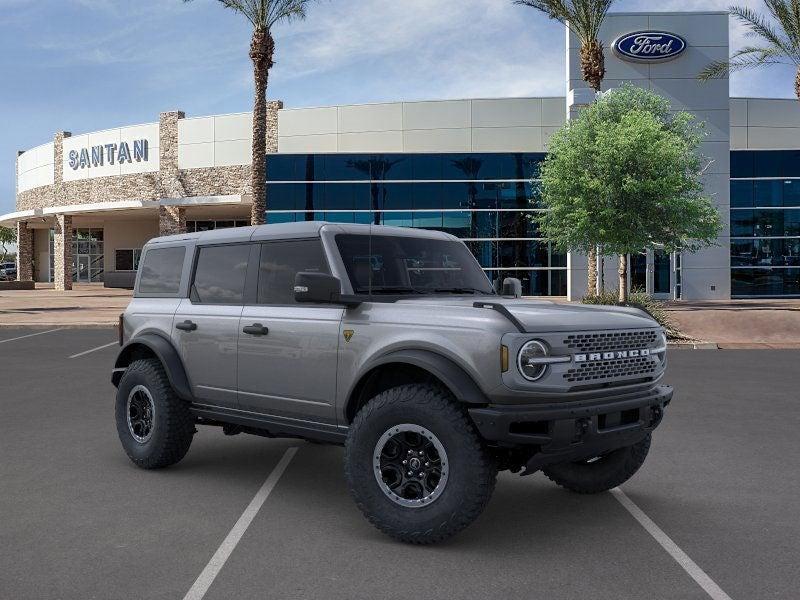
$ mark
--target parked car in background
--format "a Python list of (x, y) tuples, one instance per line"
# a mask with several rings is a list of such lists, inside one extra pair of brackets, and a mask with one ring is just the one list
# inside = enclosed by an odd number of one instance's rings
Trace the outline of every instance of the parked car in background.
[(15, 262), (4, 262), (0, 264), (0, 280), (5, 281), (15, 280), (17, 276), (17, 268)]

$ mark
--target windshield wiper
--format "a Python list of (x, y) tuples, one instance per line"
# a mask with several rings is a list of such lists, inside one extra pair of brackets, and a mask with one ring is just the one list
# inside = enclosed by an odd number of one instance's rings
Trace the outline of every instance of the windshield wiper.
[(467, 294), (480, 294), (485, 295), (490, 293), (476, 288), (464, 287), (454, 287), (452, 288), (435, 288), (432, 292), (439, 293), (444, 293)]
[(404, 294), (408, 293), (413, 294), (423, 294), (427, 292), (418, 289), (406, 286), (374, 286), (371, 288), (359, 287), (354, 291), (358, 294)]

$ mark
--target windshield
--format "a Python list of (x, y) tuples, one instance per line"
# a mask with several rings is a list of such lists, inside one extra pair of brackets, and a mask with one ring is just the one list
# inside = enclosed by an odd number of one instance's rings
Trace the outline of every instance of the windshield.
[(356, 294), (445, 294), (493, 294), (493, 289), (487, 277), (465, 245), (456, 241), (411, 237), (380, 235), (338, 234), (335, 239), (353, 288)]

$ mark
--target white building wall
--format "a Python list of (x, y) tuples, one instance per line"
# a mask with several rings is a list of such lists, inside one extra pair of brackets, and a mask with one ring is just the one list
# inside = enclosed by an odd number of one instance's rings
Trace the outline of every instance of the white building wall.
[(185, 169), (230, 166), (235, 165), (249, 165), (251, 161), (252, 135), (252, 112), (179, 119), (178, 124), (178, 169)]
[(449, 100), (355, 105), (333, 107), (280, 109), (278, 123), (279, 153), (383, 152), (544, 152), (548, 138), (565, 120), (565, 106), (562, 98), (506, 98), (500, 99)]
[[(719, 210), (725, 224), (716, 246), (683, 256), (682, 297), (688, 300), (730, 298), (729, 162), (730, 136), (730, 105), (727, 78), (704, 83), (697, 80), (698, 72), (711, 61), (728, 58), (728, 14), (720, 12), (699, 12), (695, 13), (610, 13), (599, 35), (604, 44), (606, 64), (606, 77), (603, 83), (603, 90), (611, 89), (627, 82), (649, 89), (667, 98), (675, 110), (685, 110), (708, 122), (709, 135), (701, 145), (700, 152), (711, 159), (704, 181), (705, 190)], [(617, 37), (629, 33), (648, 30), (674, 33), (686, 39), (687, 48), (681, 55), (671, 61), (655, 63), (639, 63), (622, 60), (613, 53), (612, 44)], [(580, 78), (579, 61), (579, 41), (568, 31), (567, 38), (567, 92), (588, 87)], [(586, 293), (586, 257), (570, 256), (568, 262), (569, 273), (568, 292), (570, 298), (577, 299)], [(616, 260), (606, 260), (606, 282), (616, 282)]]
[(30, 149), (19, 155), (17, 161), (17, 192), (23, 192), (36, 187), (54, 184), (54, 142), (49, 142)]
[[(63, 181), (68, 182), (100, 177), (115, 176), (138, 173), (151, 173), (159, 171), (159, 123), (149, 123), (141, 125), (136, 125), (110, 129), (67, 137), (63, 140), (62, 165), (55, 166), (62, 169)], [(111, 162), (104, 147), (102, 164), (73, 168), (70, 164), (70, 152), (76, 152), (79, 156), (82, 150), (86, 150), (90, 156), (93, 147), (114, 144), (116, 147), (115, 154), (123, 141), (128, 145), (132, 159), (121, 163), (116, 157)], [(133, 159), (134, 140), (147, 140), (147, 159)]]
[(794, 99), (738, 98), (732, 98), (730, 102), (731, 110), (731, 150), (796, 149), (800, 148), (800, 102)]

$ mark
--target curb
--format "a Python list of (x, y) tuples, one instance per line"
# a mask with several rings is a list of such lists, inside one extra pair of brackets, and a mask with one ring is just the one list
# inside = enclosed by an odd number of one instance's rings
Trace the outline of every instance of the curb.
[(675, 349), (683, 349), (706, 350), (718, 350), (719, 346), (717, 343), (700, 341), (696, 342), (669, 342), (668, 340), (667, 347)]

